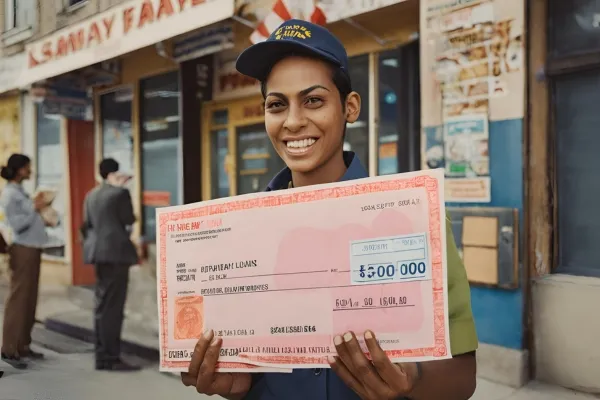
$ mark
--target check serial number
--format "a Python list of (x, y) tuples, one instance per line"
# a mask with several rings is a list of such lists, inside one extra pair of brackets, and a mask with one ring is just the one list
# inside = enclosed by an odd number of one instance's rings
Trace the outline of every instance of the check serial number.
[(270, 328), (271, 334), (281, 334), (302, 333), (312, 333), (316, 332), (316, 326), (304, 325), (296, 325), (292, 326), (278, 326)]

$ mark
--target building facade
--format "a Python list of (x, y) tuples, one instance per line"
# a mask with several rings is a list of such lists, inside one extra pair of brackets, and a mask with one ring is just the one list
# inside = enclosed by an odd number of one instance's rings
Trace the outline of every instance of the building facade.
[[(559, 6), (550, 0), (326, 0), (314, 1), (260, 0), (66, 0), (57, 2), (4, 0), (1, 68), (11, 69), (13, 75), (0, 74), (0, 117), (3, 157), (18, 148), (34, 157), (37, 172), (32, 187), (43, 185), (59, 189), (56, 207), (63, 215), (63, 224), (50, 232), (54, 242), (45, 255), (44, 273), (48, 280), (75, 285), (94, 284), (93, 268), (83, 265), (77, 236), (84, 194), (97, 183), (96, 167), (100, 159), (113, 156), (133, 178), (129, 186), (139, 220), (132, 238), (149, 246), (148, 276), (154, 276), (155, 208), (261, 191), (283, 165), (266, 137), (260, 84), (235, 72), (235, 57), (252, 42), (263, 40), (279, 21), (292, 17), (323, 22), (342, 40), (349, 54), (352, 84), (363, 100), (360, 120), (349, 126), (344, 147), (357, 153), (372, 176), (441, 167), (446, 173), (446, 201), (453, 229), (471, 284), (471, 298), (480, 343), (478, 370), (481, 376), (519, 388), (532, 377), (587, 391), (599, 391), (600, 356), (593, 345), (600, 326), (590, 325), (592, 307), (600, 299), (598, 263), (593, 244), (599, 222), (590, 208), (597, 190), (591, 160), (594, 148), (594, 88), (598, 88), (600, 9), (594, 0), (582, 0)], [(568, 344), (559, 343), (560, 338), (571, 338)]]

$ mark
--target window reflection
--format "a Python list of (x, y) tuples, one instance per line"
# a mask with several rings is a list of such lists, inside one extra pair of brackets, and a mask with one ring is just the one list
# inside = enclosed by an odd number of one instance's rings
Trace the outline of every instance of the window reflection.
[(242, 194), (260, 192), (266, 188), (271, 178), (286, 166), (274, 149), (266, 133), (264, 123), (243, 127), (237, 129), (237, 151), (238, 155), (237, 166), (238, 170), (237, 185), (237, 193)]
[(212, 185), (212, 199), (217, 198), (228, 197), (230, 194), (230, 190), (229, 177), (227, 171), (227, 167), (226, 163), (228, 151), (228, 129), (222, 129), (211, 132), (212, 146), (211, 157)]
[(144, 237), (149, 240), (155, 240), (155, 208), (164, 206), (180, 204), (180, 192), (179, 155), (180, 151), (179, 128), (179, 84), (177, 71), (154, 77), (141, 81), (141, 136), (142, 180), (143, 228)]
[(398, 105), (400, 73), (400, 65), (399, 55), (397, 50), (393, 50), (380, 53), (379, 62), (379, 109), (380, 117), (379, 130), (378, 171), (379, 175), (399, 173), (398, 156), (399, 122), (400, 116)]
[(132, 105), (133, 95), (131, 87), (127, 87), (105, 94), (100, 97), (103, 158), (113, 158), (118, 161), (122, 172), (133, 175), (134, 169), (133, 137), (132, 132)]
[(368, 54), (363, 56), (353, 57), (349, 59), (349, 73), (353, 88), (361, 97), (361, 110), (359, 118), (355, 123), (347, 125), (344, 146), (344, 150), (355, 152), (364, 166), (367, 167), (369, 162), (368, 139), (369, 125), (368, 127), (369, 115), (369, 63)]
[(46, 227), (46, 231), (48, 235), (48, 239), (47, 248), (43, 250), (45, 254), (60, 257), (65, 257), (65, 230), (64, 221), (65, 206), (67, 197), (66, 188), (64, 184), (65, 176), (65, 159), (63, 156), (63, 149), (61, 145), (61, 117), (57, 115), (48, 115), (44, 113), (43, 105), (37, 104), (37, 157), (36, 164), (37, 184), (38, 188), (47, 188), (56, 190), (57, 194), (55, 199), (52, 205), (59, 215), (59, 225), (55, 227)]

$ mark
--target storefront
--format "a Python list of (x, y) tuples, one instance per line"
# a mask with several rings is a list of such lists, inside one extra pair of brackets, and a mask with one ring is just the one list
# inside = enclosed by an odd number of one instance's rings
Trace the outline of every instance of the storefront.
[[(180, 82), (177, 64), (172, 57), (171, 38), (231, 17), (233, 13), (233, 0), (183, 1), (150, 0), (146, 1), (129, 0), (27, 44), (21, 69), (24, 78), (19, 80), (19, 87), (32, 87), (32, 95), (39, 104), (34, 108), (35, 158), (39, 164), (36, 180), (38, 185), (52, 185), (59, 194), (55, 205), (64, 216), (59, 227), (52, 229), (47, 257), (58, 259), (64, 268), (58, 281), (81, 285), (93, 284), (94, 276), (92, 267), (83, 265), (78, 233), (83, 217), (82, 213), (85, 194), (99, 182), (97, 164), (103, 157), (112, 157), (118, 160), (123, 171), (134, 176), (129, 183), (135, 210), (141, 223), (134, 225), (133, 237), (136, 241), (142, 236), (151, 243), (155, 238), (154, 208), (161, 206), (179, 204), (183, 201), (182, 188), (182, 150), (180, 130)], [(73, 80), (78, 88), (57, 96), (63, 89), (73, 87)], [(69, 81), (64, 86), (60, 81)]]
[[(354, 10), (362, 15), (353, 18), (353, 25), (341, 20), (345, 2), (332, 3), (320, 2), (331, 22), (330, 28), (346, 45), (350, 57), (350, 73), (353, 87), (362, 97), (362, 109), (358, 122), (348, 126), (344, 148), (355, 152), (372, 175), (402, 172), (419, 169), (420, 150), (418, 86), (419, 75), (418, 60), (418, 44), (412, 34), (418, 30), (418, 1), (387, 1), (391, 6), (381, 9)], [(202, 103), (202, 196), (203, 200), (262, 191), (270, 180), (285, 165), (273, 149), (265, 130), (263, 104), (259, 83), (235, 72), (235, 60), (240, 51), (249, 45), (253, 31), (239, 24), (235, 31), (235, 48), (215, 54), (212, 101)], [(260, 20), (276, 2), (249, 2), (243, 14), (244, 18)], [(403, 23), (398, 24), (399, 14)]]
[(530, 117), (527, 141), (528, 167), (529, 242), (530, 270), (532, 278), (532, 331), (534, 356), (532, 360), (536, 379), (591, 393), (600, 393), (598, 369), (600, 362), (600, 351), (597, 345), (600, 322), (597, 309), (600, 302), (600, 219), (597, 208), (600, 185), (597, 155), (600, 148), (598, 101), (600, 96), (600, 2), (591, 0), (561, 2), (542, 0), (531, 0), (531, 42), (529, 91)]

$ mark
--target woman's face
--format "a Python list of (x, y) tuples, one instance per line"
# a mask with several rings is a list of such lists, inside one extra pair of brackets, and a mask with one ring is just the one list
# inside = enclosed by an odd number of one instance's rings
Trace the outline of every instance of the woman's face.
[(345, 101), (346, 107), (342, 106), (339, 92), (333, 82), (331, 66), (317, 59), (298, 57), (288, 57), (277, 63), (273, 68), (266, 83), (265, 116), (266, 129), (275, 149), (288, 167), (294, 172), (309, 173), (327, 164), (337, 153), (341, 153), (343, 144), (343, 135), (346, 122), (355, 122), (360, 111), (360, 98), (356, 92), (351, 93)]
[(28, 163), (17, 171), (17, 178), (20, 180), (25, 180), (30, 179), (32, 171), (31, 163)]

